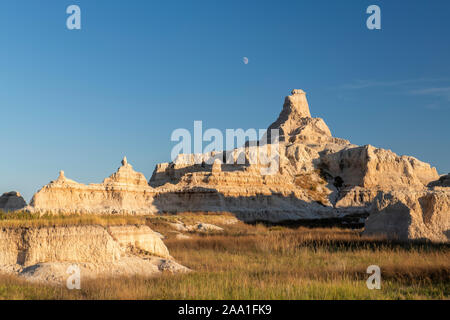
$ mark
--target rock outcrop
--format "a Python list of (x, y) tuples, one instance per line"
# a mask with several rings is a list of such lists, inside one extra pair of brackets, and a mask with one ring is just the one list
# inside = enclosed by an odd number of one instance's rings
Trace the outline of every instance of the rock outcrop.
[(64, 172), (61, 171), (57, 180), (51, 182), (36, 193), (33, 197), (28, 208), (30, 211), (47, 212), (66, 214), (74, 213), (111, 214), (117, 213), (126, 214), (149, 214), (156, 211), (152, 204), (155, 192), (153, 188), (149, 186), (144, 175), (135, 171), (125, 158), (117, 172), (108, 177), (100, 184), (93, 184), (85, 185), (66, 178)]
[(450, 238), (450, 190), (428, 191), (416, 191), (407, 190), (403, 191), (394, 191), (386, 193), (381, 193), (375, 198), (372, 212), (365, 224), (364, 235), (384, 235), (388, 238), (402, 240), (430, 240), (440, 242), (447, 242)]
[(110, 236), (105, 228), (98, 226), (75, 226), (71, 227), (54, 227), (32, 228), (2, 228), (0, 235), (0, 264), (4, 265), (15, 264), (22, 265), (26, 267), (42, 262), (56, 262), (60, 261), (77, 262), (108, 263), (113, 263), (119, 260), (121, 255), (120, 245)]
[(122, 246), (122, 247), (130, 249), (132, 251), (137, 251), (144, 252), (166, 258), (171, 258), (171, 257), (167, 248), (164, 244), (161, 239), (161, 235), (154, 232), (147, 226), (109, 226), (107, 229), (112, 238)]
[(406, 156), (399, 156), (389, 150), (376, 148), (370, 145), (361, 147), (347, 148), (338, 152), (327, 154), (321, 157), (321, 167), (334, 177), (341, 177), (343, 186), (357, 186), (370, 189), (375, 188), (385, 188), (390, 189), (406, 187), (409, 188), (422, 188), (432, 181), (436, 180), (439, 176), (435, 168), (431, 168), (429, 164), (420, 161), (412, 157)]
[(13, 211), (20, 210), (26, 207), (27, 204), (23, 197), (18, 192), (12, 191), (14, 192), (9, 192), (5, 193), (1, 196), (0, 197), (0, 210), (7, 211)]
[[(292, 91), (292, 95), (286, 97), (284, 103), (283, 108), (277, 120), (273, 124), (269, 126), (268, 131), (272, 129), (280, 129), (280, 137), (285, 137), (287, 138), (293, 134), (298, 128), (303, 119), (310, 119), (311, 116), (308, 103), (306, 97), (306, 93), (302, 90), (296, 89)], [(318, 121), (320, 122), (319, 126), (321, 131), (325, 134), (331, 135), (330, 131), (323, 121)]]
[(136, 275), (151, 275), (161, 271), (159, 266), (170, 264), (177, 267), (179, 271), (185, 271), (186, 269), (172, 261), (167, 248), (157, 234), (146, 226), (112, 226), (81, 225), (77, 226), (41, 227), (4, 227), (0, 229), (0, 272), (17, 274), (31, 280), (46, 281), (61, 283), (68, 276), (66, 272), (69, 266), (75, 264), (82, 270), (81, 277), (86, 278), (93, 278), (105, 276)]
[[(429, 203), (448, 203), (448, 176), (439, 177), (435, 168), (412, 157), (397, 155), (391, 151), (367, 145), (357, 146), (344, 139), (334, 137), (322, 118), (312, 118), (305, 92), (301, 90), (293, 90), (292, 95), (286, 97), (282, 110), (277, 120), (269, 126), (267, 138), (272, 138), (272, 130), (279, 130), (279, 144), (271, 143), (270, 139), (262, 139), (257, 143), (247, 142), (244, 146), (228, 151), (215, 151), (203, 154), (180, 154), (174, 162), (157, 164), (149, 183), (141, 173), (134, 171), (125, 159), (117, 172), (100, 184), (83, 185), (68, 179), (61, 173), (58, 179), (41, 189), (32, 199), (29, 209), (42, 212), (48, 211), (57, 213), (148, 214), (163, 212), (204, 211), (231, 212), (241, 219), (247, 221), (262, 220), (276, 222), (285, 220), (341, 218), (350, 215), (360, 215), (362, 219), (370, 214), (365, 234), (380, 234), (383, 228), (386, 235), (403, 239), (428, 239), (444, 241), (448, 225), (440, 222), (449, 220), (449, 210), (437, 205), (427, 205), (425, 210), (420, 204), (430, 197)], [(411, 222), (395, 223), (395, 228), (387, 227), (396, 221), (396, 208), (410, 212), (399, 216), (404, 217), (410, 216)], [(425, 221), (432, 211), (435, 216), (436, 223), (420, 225), (419, 221)], [(271, 155), (277, 155), (264, 163), (261, 150)]]

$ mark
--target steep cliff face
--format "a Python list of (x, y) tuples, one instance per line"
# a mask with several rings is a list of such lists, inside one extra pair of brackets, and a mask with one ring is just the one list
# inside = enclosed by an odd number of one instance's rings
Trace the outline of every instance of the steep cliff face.
[(73, 226), (75, 227), (33, 228), (3, 228), (0, 232), (0, 244), (1, 248), (0, 259), (0, 264), (17, 264), (25, 266), (29, 266), (41, 262), (52, 262), (59, 261), (105, 263), (114, 262), (120, 259), (121, 252), (119, 244), (112, 239), (104, 228), (99, 226)]
[(402, 187), (415, 188), (422, 188), (432, 181), (436, 180), (439, 176), (435, 168), (430, 167), (430, 165), (408, 156), (399, 156), (389, 150), (380, 149), (369, 145), (353, 148), (347, 148), (341, 151), (324, 155), (321, 159), (322, 167), (334, 176), (341, 176), (344, 186), (359, 186), (365, 188), (385, 188), (389, 189)]
[(125, 255), (128, 249), (141, 250), (150, 254), (170, 259), (169, 251), (160, 238), (148, 226), (111, 226), (107, 227), (91, 225), (78, 226), (10, 228), (0, 228), (0, 265), (16, 264), (28, 266), (44, 262), (72, 262), (113, 263), (118, 261)]
[(414, 191), (408, 190), (407, 192), (395, 191), (387, 193), (380, 193), (375, 199), (371, 215), (368, 217), (363, 234), (368, 235), (384, 235), (391, 239), (410, 240), (430, 240), (434, 241), (445, 242), (450, 240), (450, 190), (428, 191), (424, 190), (420, 191)]
[(172, 271), (179, 272), (187, 271), (187, 269), (172, 261), (167, 248), (159, 237), (148, 226), (111, 226), (107, 227), (91, 225), (82, 225), (80, 226), (39, 227), (10, 227), (0, 228), (0, 272), (17, 274), (33, 281), (43, 281), (63, 284), (69, 275), (67, 271), (69, 267), (74, 265), (79, 268), (83, 279), (90, 278), (130, 275), (148, 276), (159, 273), (169, 266)]

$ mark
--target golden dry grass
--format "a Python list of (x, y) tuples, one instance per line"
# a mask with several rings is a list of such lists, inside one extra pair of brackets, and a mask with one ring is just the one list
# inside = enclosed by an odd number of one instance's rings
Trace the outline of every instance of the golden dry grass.
[(172, 230), (168, 223), (182, 222), (186, 224), (193, 224), (200, 222), (215, 224), (222, 224), (234, 217), (231, 213), (212, 213), (200, 212), (195, 214), (189, 213), (180, 213), (176, 215), (149, 215), (143, 216), (119, 215), (121, 214), (113, 215), (78, 214), (64, 215), (44, 214), (25, 212), (19, 212), (7, 213), (0, 211), (0, 227), (39, 227), (60, 226), (83, 225), (141, 225), (148, 224), (151, 226), (157, 225), (161, 228), (168, 230)]
[[(166, 274), (151, 278), (132, 278), (98, 279), (94, 281), (82, 281), (82, 289), (71, 291), (61, 287), (54, 287), (27, 283), (15, 277), (0, 277), (0, 298), (31, 299), (448, 299), (450, 295), (450, 246), (443, 244), (421, 243), (397, 243), (375, 238), (362, 239), (359, 230), (348, 230), (333, 228), (311, 229), (305, 228), (267, 227), (263, 225), (250, 225), (239, 222), (232, 225), (222, 224), (226, 231), (221, 234), (189, 234), (192, 239), (180, 240), (170, 236), (165, 242), (174, 258), (179, 262), (195, 271), (188, 274)], [(200, 221), (204, 222), (221, 221), (219, 215), (197, 214), (188, 214), (169, 216), (147, 217), (146, 223), (154, 229), (166, 235), (174, 232), (167, 223), (182, 219), (187, 223)], [(379, 265), (382, 273), (382, 290), (369, 290), (366, 286), (366, 270), (369, 265)]]
[(119, 225), (146, 224), (146, 217), (138, 216), (112, 215), (65, 215), (57, 215), (45, 214), (43, 215), (26, 212), (4, 213), (0, 213), (0, 227), (41, 227), (62, 226), (85, 225)]

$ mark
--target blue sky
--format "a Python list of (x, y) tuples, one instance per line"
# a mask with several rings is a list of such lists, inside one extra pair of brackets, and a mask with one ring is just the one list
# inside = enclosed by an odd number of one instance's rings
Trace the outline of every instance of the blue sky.
[[(68, 177), (83, 183), (99, 182), (116, 170), (123, 155), (149, 179), (156, 163), (170, 161), (170, 152), (175, 143), (169, 141), (172, 130), (179, 128), (193, 129), (193, 120), (202, 120), (204, 128), (265, 128), (278, 117), (285, 96), (294, 88), (302, 88), (307, 92), (312, 115), (324, 118), (334, 136), (348, 139), (359, 145), (369, 144), (416, 157), (435, 166), (441, 174), (450, 172), (450, 22), (450, 1), (406, 1), (366, 1), (362, 0), (330, 1), (202, 1), (104, 1), (48, 0), (40, 1), (7, 0), (0, 2), (0, 100), (1, 120), (0, 193), (17, 189), (29, 200), (34, 192), (56, 177), (62, 168)], [(66, 8), (72, 4), (80, 5), (82, 15), (82, 30), (66, 29)], [(371, 3), (381, 6), (382, 30), (366, 29), (366, 9)], [(250, 58), (247, 65), (241, 61), (244, 56)]]

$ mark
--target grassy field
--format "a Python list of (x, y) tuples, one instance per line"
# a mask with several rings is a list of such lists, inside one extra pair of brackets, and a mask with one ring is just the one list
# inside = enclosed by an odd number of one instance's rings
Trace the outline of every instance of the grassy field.
[[(374, 238), (368, 239), (360, 238), (359, 231), (333, 228), (310, 229), (302, 227), (269, 227), (261, 225), (250, 225), (239, 222), (232, 224), (225, 224), (224, 216), (184, 214), (179, 216), (144, 217), (145, 224), (167, 236), (164, 241), (173, 257), (180, 263), (195, 271), (187, 274), (166, 274), (151, 278), (128, 278), (98, 279), (94, 281), (82, 281), (80, 290), (69, 291), (65, 288), (31, 284), (10, 276), (0, 276), (0, 298), (7, 299), (450, 299), (450, 245), (423, 243), (403, 244)], [(226, 230), (222, 233), (202, 234), (189, 234), (190, 239), (175, 239), (175, 232), (168, 223), (177, 220), (187, 223), (206, 222), (219, 224)], [(369, 265), (378, 265), (381, 269), (381, 290), (369, 290), (366, 285), (366, 270)]]
[(102, 215), (104, 216), (96, 215), (56, 215), (46, 214), (42, 215), (35, 213), (21, 212), (7, 213), (0, 211), (0, 227), (43, 227), (62, 226), (85, 225), (116, 225), (139, 224), (145, 224), (147, 219), (146, 217), (136, 216), (114, 215)]

